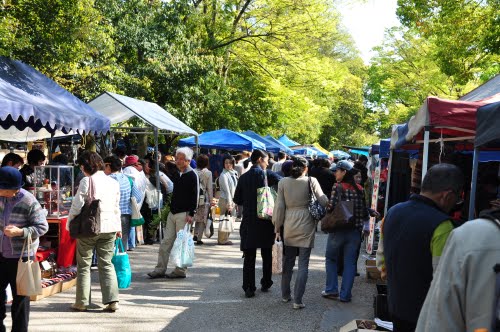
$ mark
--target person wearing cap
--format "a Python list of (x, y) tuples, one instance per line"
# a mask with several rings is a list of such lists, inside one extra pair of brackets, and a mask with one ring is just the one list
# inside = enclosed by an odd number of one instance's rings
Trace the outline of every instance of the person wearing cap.
[(168, 278), (172, 279), (179, 278), (186, 278), (187, 268), (177, 267), (170, 273), (166, 275), (170, 254), (178, 231), (183, 230), (186, 224), (192, 224), (194, 214), (195, 215), (199, 200), (199, 179), (197, 173), (189, 166), (193, 156), (193, 152), (189, 147), (177, 148), (175, 162), (179, 171), (174, 175), (172, 180), (174, 184), (172, 196), (170, 204), (170, 209), (164, 230), (164, 237), (160, 245), (157, 264), (153, 271), (148, 273), (149, 278), (153, 279), (160, 278)]
[(27, 331), (29, 322), (30, 300), (29, 296), (18, 296), (16, 292), (16, 278), (19, 258), (28, 256), (22, 250), (25, 239), (29, 236), (34, 240), (28, 249), (30, 257), (35, 256), (39, 243), (39, 237), (45, 234), (48, 230), (48, 225), (45, 214), (40, 204), (32, 194), (22, 188), (23, 182), (20, 171), (10, 166), (0, 167), (0, 214), (3, 216), (0, 221), (0, 331), (6, 331), (3, 322), (6, 316), (6, 288), (10, 284), (13, 296), (12, 309), (12, 331)]
[[(360, 244), (364, 220), (370, 215), (377, 216), (377, 212), (367, 208), (364, 198), (363, 188), (355, 182), (354, 175), (358, 172), (348, 161), (342, 160), (336, 164), (335, 178), (337, 183), (333, 187), (328, 210), (333, 211), (340, 200), (354, 201), (351, 222), (341, 228), (337, 228), (329, 233), (326, 249), (325, 257), (326, 273), (326, 279), (325, 290), (321, 292), (323, 297), (331, 299), (340, 299), (341, 302), (350, 302), (352, 297), (351, 292), (353, 285), (356, 272), (357, 251)], [(337, 272), (339, 259), (343, 259), (344, 264), (344, 268), (342, 276), (342, 284), (339, 293)], [(344, 256), (339, 258), (340, 249), (344, 251)]]
[[(38, 149), (32, 149), (27, 155), (27, 161), (28, 163), (23, 166), (20, 171), (22, 175), (22, 179), (24, 184), (23, 187), (24, 189), (35, 187), (36, 181), (35, 166), (41, 166), (44, 164), (46, 157), (42, 151)], [(39, 179), (40, 181), (44, 179)]]
[(322, 206), (326, 207), (328, 202), (328, 198), (323, 192), (319, 183), (316, 178), (306, 176), (308, 169), (308, 163), (306, 159), (301, 157), (294, 158), (291, 170), (291, 176), (283, 179), (278, 184), (278, 193), (273, 212), (272, 220), (274, 225), (277, 240), (280, 240), (280, 228), (284, 226), (283, 236), (284, 248), (282, 281), (281, 282), (282, 301), (286, 303), (291, 300), (291, 289), (290, 284), (297, 254), (299, 256), (298, 263), (298, 269), (294, 287), (293, 306), (294, 309), (301, 309), (305, 307), (302, 300), (308, 277), (309, 258), (314, 244), (316, 229), (316, 222), (314, 221), (308, 208), (311, 194), (315, 196)]

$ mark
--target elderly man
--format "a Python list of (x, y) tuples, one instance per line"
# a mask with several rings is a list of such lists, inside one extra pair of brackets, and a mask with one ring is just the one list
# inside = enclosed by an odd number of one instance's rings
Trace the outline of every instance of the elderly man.
[(12, 311), (12, 331), (28, 331), (30, 300), (28, 296), (17, 296), (16, 279), (19, 258), (28, 256), (22, 250), (25, 239), (30, 235), (33, 240), (32, 245), (27, 250), (30, 256), (35, 256), (39, 242), (38, 238), (46, 233), (48, 229), (48, 224), (44, 212), (35, 197), (27, 191), (21, 188), (23, 183), (21, 173), (15, 168), (7, 166), (0, 168), (0, 212), (2, 216), (0, 223), (0, 331), (6, 331), (3, 322), (6, 316), (6, 288), (10, 284), (13, 296)]
[(164, 230), (164, 238), (160, 245), (158, 257), (158, 262), (154, 270), (147, 275), (152, 279), (165, 277), (170, 278), (186, 278), (186, 268), (176, 267), (174, 271), (169, 274), (166, 274), (170, 253), (178, 231), (184, 228), (187, 223), (191, 224), (197, 207), (199, 191), (199, 181), (198, 176), (194, 170), (189, 166), (193, 156), (193, 151), (189, 148), (186, 147), (177, 149), (176, 154), (175, 162), (179, 172), (174, 175), (172, 180), (174, 185), (170, 206), (170, 210)]
[(438, 164), (429, 169), (423, 181), (420, 195), (413, 194), (408, 201), (393, 206), (388, 212), (385, 218), (383, 230), (383, 243), (387, 276), (389, 310), (393, 317), (394, 331), (415, 331), (419, 314), (433, 278), (433, 270), (437, 265), (447, 239), (453, 228), (449, 214), (461, 198), (464, 184), (464, 177), (459, 168), (450, 164)]

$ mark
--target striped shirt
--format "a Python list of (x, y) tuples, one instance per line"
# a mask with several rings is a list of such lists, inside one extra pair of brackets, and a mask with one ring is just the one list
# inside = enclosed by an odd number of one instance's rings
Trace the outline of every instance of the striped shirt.
[(120, 189), (120, 200), (119, 204), (121, 215), (126, 214), (128, 215), (132, 213), (130, 199), (131, 199), (131, 195), (136, 198), (139, 205), (141, 201), (142, 196), (134, 181), (132, 180), (133, 183), (132, 188), (128, 176), (122, 173), (113, 173), (108, 176), (114, 179), (119, 183)]

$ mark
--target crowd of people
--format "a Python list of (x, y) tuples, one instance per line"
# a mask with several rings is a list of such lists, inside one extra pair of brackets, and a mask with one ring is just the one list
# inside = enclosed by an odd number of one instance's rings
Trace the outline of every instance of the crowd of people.
[[(75, 178), (77, 187), (68, 216), (68, 227), (89, 199), (100, 199), (100, 232), (98, 236), (77, 239), (76, 259), (78, 276), (75, 301), (71, 307), (75, 311), (86, 311), (89, 306), (91, 271), (95, 267), (99, 274), (104, 310), (112, 312), (118, 310), (119, 294), (116, 276), (112, 262), (115, 240), (121, 237), (125, 250), (132, 251), (138, 243), (159, 244), (157, 265), (148, 274), (148, 278), (187, 278), (187, 267), (176, 266), (167, 274), (170, 255), (178, 231), (190, 224), (196, 245), (202, 245), (208, 217), (218, 204), (219, 216), (231, 216), (239, 221), (240, 249), (243, 253), (242, 288), (246, 298), (254, 297), (256, 290), (256, 255), (259, 248), (262, 261), (261, 292), (268, 292), (273, 285), (272, 264), (272, 248), (276, 241), (283, 241), (283, 270), (281, 278), (281, 298), (284, 303), (292, 302), (292, 309), (306, 308), (303, 299), (306, 288), (311, 251), (314, 246), (318, 223), (310, 212), (311, 199), (315, 200), (331, 214), (345, 201), (352, 202), (352, 218), (330, 230), (325, 250), (325, 286), (320, 296), (343, 303), (352, 301), (352, 292), (363, 233), (370, 216), (378, 218), (380, 214), (368, 207), (364, 188), (368, 178), (365, 158), (361, 157), (354, 163), (343, 159), (333, 164), (327, 159), (308, 160), (302, 157), (289, 157), (283, 152), (278, 153), (276, 161), (263, 151), (244, 152), (235, 156), (223, 155), (222, 172), (215, 178), (207, 155), (199, 154), (195, 161), (193, 150), (185, 147), (177, 149), (174, 156), (159, 157), (150, 152), (143, 158), (120, 151), (104, 158), (95, 152), (83, 151), (76, 160), (81, 174)], [(424, 178), (420, 194), (413, 194), (408, 201), (396, 205), (389, 210), (382, 224), (382, 238), (377, 260), (387, 281), (389, 306), (395, 331), (446, 331), (448, 326), (455, 326), (454, 331), (472, 331), (485, 326), (493, 317), (487, 306), (494, 301), (493, 285), (496, 277), (493, 273), (474, 273), (499, 258), (500, 245), (492, 223), (484, 220), (457, 228), (450, 218), (450, 213), (461, 199), (464, 182), (463, 174), (455, 165), (441, 164), (431, 167)], [(17, 295), (15, 279), (19, 257), (32, 257), (36, 252), (38, 240), (48, 229), (46, 217), (38, 200), (28, 191), (37, 181), (35, 167), (45, 164), (46, 156), (39, 150), (31, 150), (27, 156), (27, 165), (19, 155), (11, 153), (4, 157), (0, 171), (0, 210), (4, 217), (0, 233), (0, 317), (5, 318), (5, 288), (10, 284), (13, 295), (12, 311), (13, 331), (27, 331), (29, 319), (29, 297)], [(258, 189), (269, 186), (277, 192), (272, 218), (265, 218), (257, 213)], [(144, 220), (141, 235), (131, 223), (133, 209), (138, 209)], [(218, 232), (217, 245), (232, 245), (229, 232)], [(165, 206), (169, 209), (161, 231), (154, 221)], [(33, 237), (33, 244), (26, 253), (20, 251), (26, 237)], [(476, 231), (486, 242), (474, 241), (467, 237), (467, 231)], [(292, 294), (292, 272), (298, 256), (298, 269)], [(494, 213), (490, 217), (498, 221), (499, 215)], [(55, 162), (68, 163), (61, 158)], [(343, 279), (339, 288), (339, 275)]]

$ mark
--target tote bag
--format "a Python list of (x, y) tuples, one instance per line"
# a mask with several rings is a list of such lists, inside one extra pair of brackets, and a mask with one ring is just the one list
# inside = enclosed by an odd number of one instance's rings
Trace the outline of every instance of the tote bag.
[(82, 238), (93, 237), (100, 234), (100, 200), (96, 200), (94, 196), (95, 188), (93, 181), (91, 176), (89, 176), (89, 190), (87, 198), (79, 214), (73, 218), (70, 222), (69, 226), (70, 236), (73, 238)]
[(283, 269), (283, 242), (279, 241), (275, 241), (275, 243), (272, 248), (272, 274), (281, 274)]
[[(29, 251), (32, 243), (31, 232), (28, 232), (28, 235), (24, 242), (22, 251), (18, 262), (18, 266), (16, 278), (16, 283), (17, 295), (21, 296), (25, 296), (42, 295), (41, 277), (41, 273), (38, 261), (31, 260)], [(23, 254), (25, 251), (25, 247), (27, 254), (27, 261), (23, 263)]]
[(224, 217), (220, 220), (219, 227), (219, 232), (221, 232), (232, 233), (234, 230), (234, 217), (230, 216), (226, 213)]
[(333, 211), (326, 213), (325, 217), (321, 221), (321, 230), (330, 233), (336, 230), (354, 228), (354, 202), (352, 201), (342, 200), (341, 184), (339, 184), (335, 193), (338, 197), (337, 203)]
[(116, 238), (115, 245), (114, 254), (111, 261), (114, 266), (117, 277), (118, 285), (119, 289), (129, 288), (131, 281), (132, 273), (128, 255), (124, 249), (123, 244), (121, 238)]
[(268, 220), (272, 220), (273, 211), (277, 194), (274, 189), (268, 186), (267, 173), (268, 172), (264, 171), (264, 187), (258, 188), (257, 191), (257, 214), (258, 218)]

